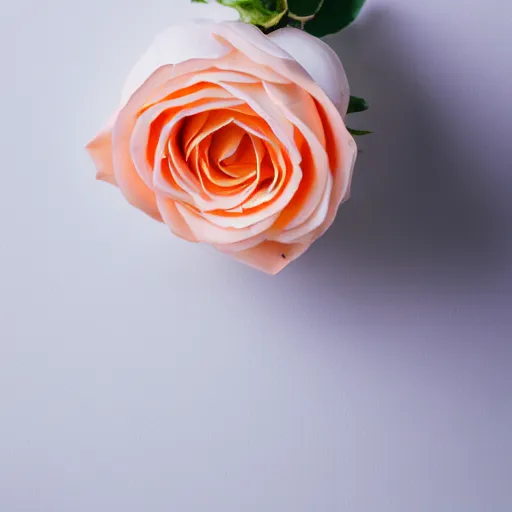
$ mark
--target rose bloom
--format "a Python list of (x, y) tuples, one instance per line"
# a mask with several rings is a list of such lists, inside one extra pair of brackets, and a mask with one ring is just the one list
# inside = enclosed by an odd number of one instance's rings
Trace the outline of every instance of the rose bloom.
[(342, 200), (347, 199), (358, 148), (343, 123), (349, 100), (349, 88), (344, 70), (334, 51), (319, 39), (293, 28), (281, 28), (267, 36), (254, 26), (238, 21), (197, 21), (170, 27), (158, 37), (129, 75), (122, 97), (121, 105), (106, 128), (91, 141), (87, 148), (97, 168), (97, 178), (115, 185), (130, 203), (155, 219), (162, 221), (178, 236), (192, 242), (205, 242), (243, 262), (268, 273), (275, 274), (300, 255), (330, 227)]

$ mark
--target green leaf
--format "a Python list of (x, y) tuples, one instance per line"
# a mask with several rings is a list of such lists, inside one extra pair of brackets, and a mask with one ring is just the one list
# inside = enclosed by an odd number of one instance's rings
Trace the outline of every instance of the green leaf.
[(363, 112), (369, 109), (369, 106), (367, 102), (362, 98), (354, 96), (350, 96), (350, 100), (348, 110), (347, 109), (347, 114), (362, 112)]
[(323, 0), (288, 0), (288, 5), (291, 16), (302, 17), (307, 17), (315, 14), (319, 11), (322, 6)]
[(206, 4), (209, 2), (206, 0), (191, 0), (193, 4), (194, 3), (202, 3)]
[(288, 7), (287, 0), (217, 0), (218, 4), (234, 8), (239, 12), (241, 18), (244, 22), (259, 26), (268, 29), (278, 24), (286, 13)]
[[(358, 16), (366, 0), (324, 0), (319, 10), (313, 18), (305, 24), (305, 30), (311, 34), (320, 37), (338, 32), (352, 23)], [(296, 9), (302, 9), (302, 12), (307, 12), (303, 9), (310, 8), (315, 2), (312, 0), (289, 0), (290, 8), (290, 12), (294, 13), (294, 3)]]
[(351, 135), (356, 136), (363, 136), (368, 135), (373, 133), (372, 131), (362, 130), (357, 130), (347, 127), (347, 129)]

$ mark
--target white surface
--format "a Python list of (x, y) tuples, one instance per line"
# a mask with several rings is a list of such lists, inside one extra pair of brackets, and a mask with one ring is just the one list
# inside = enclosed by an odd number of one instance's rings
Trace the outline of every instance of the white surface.
[(344, 511), (349, 512), (509, 512), (512, 508), (512, 387), (511, 252), (512, 7), (502, 0), (443, 1), (371, 0), (359, 23), (330, 41), (342, 56), (355, 94), (366, 96), (373, 108), (351, 124), (375, 130), (375, 136), (365, 139), (354, 182), (352, 199), (343, 207), (335, 227), (300, 260), (275, 278), (267, 277), (209, 250), (171, 238), (166, 229), (127, 205), (115, 188), (94, 181), (94, 168), (82, 148), (116, 106), (126, 73), (153, 37), (188, 0), (90, 0), (86, 2), (21, 0), (2, 4), (0, 19), (2, 199), (0, 203), (0, 510), (7, 512), (170, 512)]

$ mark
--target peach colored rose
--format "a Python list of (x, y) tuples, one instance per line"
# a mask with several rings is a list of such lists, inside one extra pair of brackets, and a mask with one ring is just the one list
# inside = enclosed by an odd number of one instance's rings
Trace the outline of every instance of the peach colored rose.
[(97, 167), (97, 178), (116, 185), (129, 202), (155, 219), (165, 222), (176, 235), (192, 242), (205, 242), (260, 270), (275, 274), (303, 253), (333, 222), (339, 205), (348, 195), (357, 148), (343, 121), (349, 99), (348, 83), (339, 59), (324, 42), (297, 29), (283, 28), (266, 36), (254, 26), (237, 21), (224, 22), (197, 21), (172, 27), (161, 34), (131, 72), (123, 92), (121, 106), (107, 127), (86, 147)]

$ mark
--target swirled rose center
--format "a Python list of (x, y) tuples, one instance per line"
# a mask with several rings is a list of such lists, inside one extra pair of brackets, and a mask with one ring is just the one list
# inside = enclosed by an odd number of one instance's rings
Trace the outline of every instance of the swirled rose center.
[[(230, 95), (232, 102), (223, 108), (211, 108), (212, 101), (219, 92), (226, 93), (222, 87), (204, 83), (202, 88), (193, 90), (209, 95), (209, 103), (204, 103), (203, 99), (186, 103), (181, 109), (165, 108), (158, 118), (152, 122), (147, 159), (154, 162), (160, 160), (160, 171), (169, 186), (180, 194), (174, 198), (185, 206), (201, 213), (207, 212), (225, 217), (245, 215), (263, 208), (278, 197), (287, 183), (292, 167), (288, 153), (267, 122), (242, 100)], [(187, 96), (180, 93), (180, 98), (186, 101)], [(163, 149), (162, 154), (158, 154), (158, 148)], [(175, 99), (171, 97), (164, 101), (171, 101)]]

